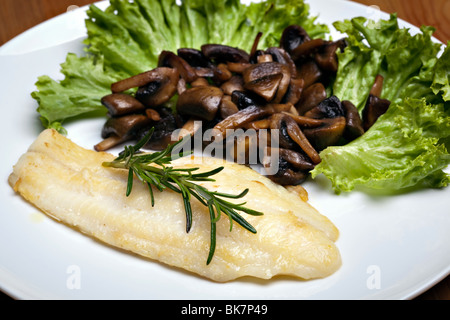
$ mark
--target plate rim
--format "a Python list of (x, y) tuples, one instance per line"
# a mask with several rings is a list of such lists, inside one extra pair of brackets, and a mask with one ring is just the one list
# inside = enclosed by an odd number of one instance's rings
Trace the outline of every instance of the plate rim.
[[(1, 277), (0, 286), (1, 290), (15, 299), (39, 299), (39, 297), (34, 295), (27, 287), (14, 286), (14, 282), (7, 278), (9, 277), (4, 277), (5, 273), (3, 269), (0, 275)], [(63, 19), (71, 12), (66, 12), (45, 21), (25, 31), (4, 43), (0, 48), (0, 59), (5, 48), (9, 49), (12, 45), (12, 47), (19, 41), (30, 34), (40, 31), (43, 26), (47, 26), (55, 23), (56, 20)], [(424, 281), (427, 285), (418, 285), (408, 294), (404, 295), (402, 299), (413, 299), (426, 291), (447, 277), (450, 273), (450, 265), (448, 268)], [(368, 8), (365, 5), (347, 0), (323, 0), (328, 1), (340, 2), (365, 8)], [(92, 3), (97, 5), (101, 3), (105, 5), (110, 2), (107, 0), (103, 0)], [(397, 19), (413, 28), (419, 28), (399, 18)], [(86, 5), (76, 9), (85, 11), (91, 5)], [(435, 39), (441, 43), (441, 40)], [(307, 4), (310, 1), (306, 0)]]

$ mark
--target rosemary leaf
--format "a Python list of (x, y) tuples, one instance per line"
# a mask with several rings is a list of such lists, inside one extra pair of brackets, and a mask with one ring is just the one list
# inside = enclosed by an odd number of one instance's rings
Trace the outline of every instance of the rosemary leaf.
[(210, 247), (206, 263), (211, 264), (216, 248), (216, 229), (222, 213), (229, 217), (230, 223), (230, 233), (235, 222), (250, 232), (257, 233), (256, 229), (237, 212), (242, 212), (251, 215), (258, 216), (264, 213), (244, 207), (246, 203), (233, 203), (224, 199), (240, 199), (249, 193), (247, 189), (236, 195), (211, 191), (195, 182), (210, 181), (216, 181), (211, 177), (222, 171), (225, 167), (221, 167), (205, 172), (197, 173), (199, 168), (176, 169), (170, 166), (171, 161), (193, 153), (174, 153), (175, 148), (182, 140), (170, 145), (162, 151), (151, 153), (143, 153), (139, 150), (144, 147), (151, 137), (154, 131), (153, 127), (135, 146), (126, 146), (116, 159), (110, 162), (105, 162), (102, 166), (128, 170), (128, 175), (126, 195), (130, 196), (133, 186), (133, 181), (135, 176), (148, 186), (152, 207), (156, 204), (152, 187), (156, 188), (159, 192), (169, 189), (181, 195), (183, 201), (186, 217), (186, 233), (190, 232), (193, 220), (191, 201), (194, 196), (200, 203), (208, 208), (210, 219)]

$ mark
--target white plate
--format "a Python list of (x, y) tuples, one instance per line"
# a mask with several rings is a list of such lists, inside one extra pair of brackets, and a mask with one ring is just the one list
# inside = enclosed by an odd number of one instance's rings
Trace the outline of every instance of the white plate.
[[(84, 7), (51, 20), (28, 31), (0, 48), (0, 106), (2, 113), (0, 143), (2, 150), (0, 201), (2, 208), (0, 216), (0, 288), (12, 296), (21, 299), (284, 299), (411, 299), (444, 278), (450, 271), (450, 219), (449, 208), (450, 188), (442, 190), (429, 190), (393, 197), (373, 197), (358, 193), (337, 196), (331, 193), (327, 181), (306, 184), (311, 204), (333, 221), (340, 230), (341, 235), (337, 243), (342, 255), (343, 263), (341, 269), (328, 278), (310, 281), (300, 281), (284, 277), (269, 281), (241, 280), (224, 284), (219, 284), (106, 246), (48, 218), (16, 195), (7, 183), (7, 178), (18, 158), (34, 140), (42, 129), (36, 111), (37, 104), (30, 96), (38, 76), (46, 74), (59, 79), (59, 66), (69, 51), (81, 53), (82, 47), (79, 39), (84, 36)], [(360, 15), (375, 18), (387, 18), (385, 14), (358, 4), (342, 1), (316, 0), (310, 1), (312, 14), (320, 13), (320, 21), (328, 22)], [(98, 140), (104, 119), (94, 119), (67, 125), (70, 139), (90, 149)], [(71, 282), (74, 275), (79, 275), (80, 283)], [(105, 9), (107, 3), (101, 1), (100, 6)], [(412, 26), (401, 22), (405, 26)]]

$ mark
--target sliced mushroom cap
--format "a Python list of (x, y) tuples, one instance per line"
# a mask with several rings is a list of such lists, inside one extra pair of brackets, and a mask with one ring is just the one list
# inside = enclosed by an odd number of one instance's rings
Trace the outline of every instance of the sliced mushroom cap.
[(290, 55), (284, 49), (276, 47), (269, 47), (265, 52), (266, 54), (270, 54), (272, 57), (273, 61), (280, 63), (288, 67), (292, 78), (296, 78), (297, 76), (297, 68), (295, 64)]
[(271, 112), (255, 105), (252, 105), (240, 110), (238, 112), (233, 114), (218, 123), (214, 127), (214, 136), (213, 138), (216, 142), (226, 138), (227, 130), (231, 129), (235, 129), (242, 128), (247, 124), (268, 115)]
[(346, 128), (344, 133), (344, 137), (349, 141), (351, 141), (364, 134), (364, 131), (361, 117), (357, 109), (354, 104), (347, 100), (343, 100), (342, 105), (345, 113), (346, 121)]
[(218, 110), (223, 96), (223, 92), (220, 88), (212, 86), (201, 86), (199, 87), (189, 88), (180, 95), (178, 99), (176, 107), (179, 114), (191, 116), (198, 117), (205, 120), (210, 121), (214, 119)]
[(188, 62), (181, 57), (170, 51), (162, 51), (159, 57), (158, 63), (158, 67), (168, 67), (177, 69), (181, 77), (188, 83), (190, 83), (196, 79), (197, 75), (194, 69), (190, 66)]
[(222, 119), (225, 119), (230, 116), (238, 112), (239, 112), (239, 110), (235, 103), (231, 101), (231, 96), (225, 95), (224, 96), (221, 101), (219, 108), (220, 115)]
[(314, 39), (307, 41), (304, 42), (300, 45), (292, 50), (290, 54), (291, 54), (292, 59), (297, 62), (298, 60), (302, 61), (307, 58), (308, 58), (322, 47), (324, 43), (324, 40), (319, 38), (320, 39)]
[(102, 138), (105, 139), (94, 147), (96, 151), (105, 151), (114, 147), (120, 143), (133, 139), (135, 137), (139, 130), (150, 125), (153, 122), (147, 116), (143, 115), (135, 114), (112, 118), (109, 118), (104, 125), (102, 131)]
[(315, 60), (321, 69), (332, 72), (337, 72), (338, 66), (338, 62), (336, 53), (339, 47), (340, 42), (324, 42), (324, 44), (320, 47), (318, 51), (315, 55)]
[(387, 111), (390, 105), (390, 100), (380, 98), (371, 94), (369, 94), (366, 104), (362, 112), (363, 127), (366, 132), (377, 120), (377, 119)]
[(306, 129), (303, 130), (304, 134), (314, 147), (319, 152), (329, 146), (336, 145), (343, 136), (346, 126), (346, 121), (345, 117), (341, 116), (334, 118), (322, 119), (323, 125), (319, 127)]
[(327, 98), (327, 93), (325, 88), (322, 83), (318, 82), (318, 83), (313, 84), (304, 90), (303, 91), (299, 101), (296, 105), (297, 110), (300, 115), (303, 115), (310, 110), (319, 104)]
[(118, 93), (126, 91), (130, 89), (135, 88), (141, 87), (149, 83), (154, 82), (164, 82), (168, 78), (172, 79), (175, 75), (176, 72), (176, 78), (178, 78), (178, 71), (171, 68), (161, 67), (124, 79), (116, 82), (111, 85), (111, 91), (114, 93)]
[(273, 74), (266, 75), (251, 81), (245, 83), (244, 88), (253, 92), (264, 98), (267, 101), (272, 101), (275, 97), (283, 77), (281, 73)]
[(140, 86), (135, 95), (136, 99), (140, 101), (147, 107), (157, 107), (165, 103), (170, 100), (177, 91), (179, 78), (179, 73), (177, 69), (171, 68), (161, 67), (152, 70), (152, 80)]
[(267, 101), (280, 102), (288, 90), (291, 79), (291, 75), (288, 67), (278, 62), (266, 62), (252, 65), (243, 72), (244, 87), (262, 96)]
[(191, 48), (181, 48), (177, 50), (177, 55), (184, 59), (187, 63), (193, 67), (198, 67), (207, 68), (211, 67), (212, 64), (210, 60), (199, 50)]
[(284, 113), (276, 113), (271, 116), (271, 123), (270, 130), (279, 130), (279, 143), (280, 147), (289, 149), (293, 149), (296, 147), (292, 144), (294, 143), (304, 151), (312, 161), (315, 165), (321, 161), (319, 154), (308, 140), (296, 122), (288, 115)]
[(228, 95), (232, 95), (234, 91), (244, 91), (244, 83), (242, 77), (237, 75), (234, 75), (227, 81), (222, 84), (220, 88), (223, 90), (224, 94)]
[(293, 49), (294, 49), (306, 41), (308, 41), (311, 39), (305, 29), (298, 25), (292, 25), (285, 28), (282, 34), (280, 42), (280, 47), (287, 51), (289, 53), (291, 53)]
[(233, 91), (231, 96), (232, 100), (236, 105), (239, 109), (244, 109), (250, 106), (257, 106), (265, 104), (262, 98), (251, 92), (245, 91), (241, 91), (235, 90), (237, 91)]
[(273, 58), (272, 55), (268, 54), (262, 54), (257, 57), (257, 63), (272, 62), (273, 62)]
[(301, 153), (288, 149), (279, 148), (278, 153), (279, 151), (279, 156), (285, 160), (297, 170), (308, 171), (312, 170), (315, 166), (308, 157)]
[(287, 91), (284, 97), (283, 98), (282, 102), (289, 103), (293, 104), (293, 105), (297, 104), (300, 100), (303, 92), (304, 84), (304, 80), (302, 79), (291, 78), (291, 80)]
[(213, 74), (212, 79), (219, 84), (227, 81), (231, 78), (233, 74), (232, 73), (228, 68), (227, 64), (223, 63), (219, 63), (218, 65), (213, 68), (212, 67)]
[(304, 114), (305, 116), (310, 117), (316, 119), (326, 118), (345, 117), (345, 115), (341, 101), (334, 95), (328, 98), (327, 98), (321, 102), (315, 107)]
[(299, 66), (297, 72), (297, 78), (303, 79), (304, 81), (304, 88), (308, 88), (311, 85), (317, 82), (319, 82), (323, 75), (323, 72), (319, 67), (316, 62), (312, 59), (307, 61), (306, 61)]
[[(277, 168), (276, 174), (269, 174), (267, 177), (276, 183), (284, 186), (291, 185), (297, 185), (305, 181), (308, 176), (307, 170), (301, 170), (296, 168), (293, 164), (288, 161), (289, 160), (295, 163), (299, 163), (299, 156), (296, 160), (296, 155), (290, 152), (285, 152), (281, 151), (287, 149), (277, 149), (278, 157), (276, 157), (273, 153), (274, 148), (267, 147), (266, 154), (263, 160), (263, 164), (266, 169), (271, 173)], [(277, 160), (276, 164), (272, 163)], [(297, 154), (301, 156), (298, 152)]]
[(251, 63), (245, 62), (227, 62), (227, 66), (229, 71), (233, 73), (242, 74), (242, 72), (250, 66), (251, 66)]
[[(179, 127), (177, 119), (170, 109), (166, 107), (158, 108), (158, 112), (160, 116), (160, 120), (156, 122), (152, 122), (151, 126), (155, 129), (150, 139), (145, 146), (148, 149), (157, 151), (164, 150), (167, 146), (176, 141), (172, 141), (172, 133)], [(149, 127), (144, 127), (136, 133), (136, 137), (137, 141), (141, 139), (148, 133)]]
[(225, 45), (217, 44), (207, 44), (200, 47), (203, 54), (207, 59), (215, 61), (216, 63), (237, 62), (249, 62), (249, 54), (243, 50), (233, 47)]
[(151, 123), (151, 120), (147, 116), (138, 114), (134, 114), (132, 115), (127, 115), (122, 117), (114, 118), (109, 118), (105, 124), (102, 130), (102, 138), (106, 138), (113, 134), (126, 139), (126, 138), (131, 137), (140, 129), (145, 126)]
[(128, 94), (120, 93), (114, 93), (102, 97), (101, 102), (108, 110), (108, 114), (113, 117), (121, 116), (134, 113), (140, 113), (144, 111), (146, 107), (142, 103), (132, 96)]

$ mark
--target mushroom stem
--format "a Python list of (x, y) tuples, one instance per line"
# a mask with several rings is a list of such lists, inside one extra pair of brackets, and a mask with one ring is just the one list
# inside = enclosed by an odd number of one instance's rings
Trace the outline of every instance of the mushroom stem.
[(288, 115), (281, 113), (277, 113), (272, 116), (272, 120), (271, 129), (280, 129), (283, 123), (285, 124), (287, 129), (287, 133), (292, 140), (310, 157), (314, 164), (320, 163), (321, 161), (320, 155), (318, 153), (311, 144), (306, 137), (296, 122)]
[(123, 142), (123, 139), (120, 137), (116, 135), (112, 135), (110, 136), (94, 146), (94, 150), (95, 150), (98, 152), (100, 152), (108, 150), (114, 147)]

